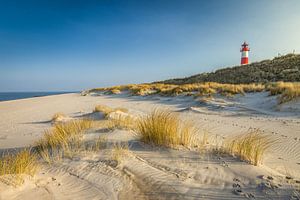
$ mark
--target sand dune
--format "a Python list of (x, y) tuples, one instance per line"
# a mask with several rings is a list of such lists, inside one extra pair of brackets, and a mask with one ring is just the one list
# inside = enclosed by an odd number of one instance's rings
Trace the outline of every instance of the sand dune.
[[(140, 142), (135, 133), (125, 130), (104, 131), (92, 130), (85, 136), (87, 140), (92, 140), (101, 135), (107, 138), (106, 147), (97, 152), (89, 152), (78, 155), (71, 159), (66, 158), (51, 166), (44, 164), (36, 176), (26, 178), (24, 184), (17, 188), (0, 181), (0, 199), (130, 199), (239, 199), (244, 198), (267, 199), (289, 199), (298, 195), (294, 185), (299, 186), (300, 174), (300, 121), (297, 102), (289, 105), (279, 110), (269, 97), (259, 93), (252, 96), (238, 97), (231, 99), (220, 97), (205, 103), (198, 101), (190, 97), (133, 97), (122, 94), (111, 96), (100, 95), (84, 96), (77, 94), (68, 94), (4, 102), (0, 102), (0, 148), (2, 152), (30, 145), (43, 135), (43, 130), (51, 127), (51, 117), (58, 112), (62, 112), (74, 119), (92, 115), (95, 120), (101, 119), (91, 113), (94, 107), (99, 104), (115, 107), (123, 107), (129, 109), (130, 115), (136, 116), (144, 114), (158, 107), (170, 109), (179, 113), (182, 118), (192, 121), (202, 130), (206, 130), (212, 138), (224, 138), (258, 128), (265, 133), (279, 140), (266, 155), (262, 166), (254, 166), (225, 154), (216, 154), (209, 151), (200, 152), (186, 149), (179, 150), (152, 146)], [(127, 143), (129, 148), (119, 164), (111, 158), (115, 143)]]

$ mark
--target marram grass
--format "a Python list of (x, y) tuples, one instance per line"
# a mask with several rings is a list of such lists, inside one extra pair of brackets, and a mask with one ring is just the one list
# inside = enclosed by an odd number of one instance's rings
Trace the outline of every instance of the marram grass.
[(41, 139), (36, 142), (36, 149), (38, 153), (46, 162), (51, 163), (51, 160), (55, 157), (60, 158), (62, 154), (72, 153), (73, 150), (79, 149), (82, 144), (81, 139), (82, 141), (83, 131), (84, 131), (92, 127), (92, 121), (87, 119), (80, 120), (73, 120), (65, 123), (55, 124), (53, 128), (45, 131), (44, 135)]
[(55, 113), (51, 119), (52, 122), (56, 122), (59, 121), (64, 118), (67, 117), (64, 113), (58, 112), (59, 113)]
[(247, 161), (256, 166), (262, 163), (263, 158), (266, 151), (272, 147), (276, 141), (269, 136), (261, 133), (259, 130), (255, 130), (239, 136), (229, 139), (225, 144), (225, 151), (232, 155), (237, 156), (243, 160)]
[(112, 152), (111, 156), (112, 160), (116, 161), (119, 165), (124, 158), (126, 156), (129, 154), (129, 148), (128, 143), (115, 143), (113, 146)]
[(34, 175), (38, 167), (37, 158), (36, 154), (34, 153), (29, 149), (25, 149), (15, 154), (11, 154), (5, 155), (1, 158), (0, 163), (0, 176), (10, 174), (23, 174)]
[(7, 184), (16, 186), (20, 185), (24, 182), (23, 175), (26, 174), (32, 176), (35, 174), (39, 167), (37, 155), (30, 149), (25, 149), (20, 151), (15, 154), (8, 154), (1, 157), (0, 162), (0, 181), (1, 181)]
[(156, 109), (149, 114), (145, 116), (141, 117), (137, 121), (137, 131), (140, 135), (143, 142), (150, 143), (163, 146), (172, 147), (179, 145), (190, 146), (193, 140), (193, 137), (195, 133), (195, 129), (192, 124), (188, 123), (184, 123), (180, 120), (179, 115), (168, 110)]
[(238, 94), (244, 95), (246, 93), (255, 92), (270, 91), (270, 95), (279, 95), (279, 103), (284, 103), (292, 100), (300, 96), (300, 82), (279, 82), (262, 84), (262, 83), (236, 84), (231, 84), (211, 82), (205, 82), (203, 83), (179, 84), (166, 84), (160, 83), (142, 84), (128, 85), (116, 86), (109, 88), (98, 88), (90, 90), (89, 92), (105, 91), (109, 91), (110, 94), (118, 93), (122, 91), (128, 91), (134, 95), (141, 96), (153, 94), (158, 94), (164, 96), (175, 96), (180, 94), (185, 95), (192, 94), (196, 96), (203, 96), (219, 94), (227, 96), (232, 96)]
[(95, 105), (94, 112), (99, 112), (103, 113), (105, 117), (109, 115), (109, 114), (113, 112), (120, 111), (126, 113), (128, 112), (128, 109), (119, 107), (117, 108), (112, 108), (108, 106), (102, 105), (97, 105), (96, 107)]

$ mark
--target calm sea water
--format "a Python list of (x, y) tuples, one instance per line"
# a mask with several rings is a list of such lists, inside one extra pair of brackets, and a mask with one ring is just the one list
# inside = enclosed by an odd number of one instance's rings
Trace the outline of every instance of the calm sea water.
[(36, 97), (46, 96), (60, 94), (73, 93), (75, 92), (0, 92), (0, 101), (7, 101), (11, 100), (22, 99)]

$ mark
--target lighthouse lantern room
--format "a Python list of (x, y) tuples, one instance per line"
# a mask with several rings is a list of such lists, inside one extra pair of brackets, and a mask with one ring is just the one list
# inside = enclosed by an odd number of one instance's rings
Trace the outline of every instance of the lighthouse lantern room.
[(240, 49), (241, 55), (241, 65), (244, 65), (249, 64), (248, 53), (250, 50), (250, 48), (249, 48), (247, 43), (245, 41), (241, 46), (243, 47)]

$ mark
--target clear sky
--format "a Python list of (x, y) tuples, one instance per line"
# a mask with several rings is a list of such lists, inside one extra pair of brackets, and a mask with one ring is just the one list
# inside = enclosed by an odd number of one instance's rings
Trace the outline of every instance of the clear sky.
[(251, 45), (250, 62), (272, 58), (279, 53), (283, 54), (293, 52), (300, 53), (300, 0), (214, 0), (140, 0), (134, 1), (94, 0), (34, 0), (0, 0), (0, 91), (66, 91), (121, 84), (145, 82), (192, 75), (197, 73), (209, 72), (219, 68), (240, 64), (240, 45), (245, 40)]

